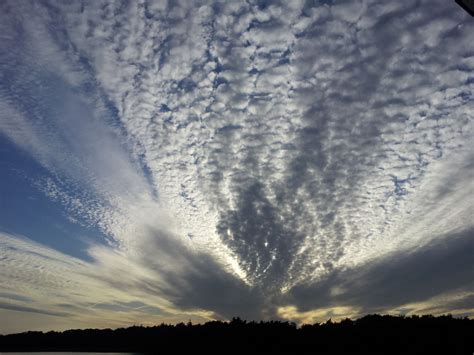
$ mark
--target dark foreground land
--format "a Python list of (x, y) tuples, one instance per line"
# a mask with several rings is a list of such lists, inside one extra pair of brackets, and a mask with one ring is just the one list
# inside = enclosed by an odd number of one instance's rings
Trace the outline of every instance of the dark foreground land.
[(330, 321), (321, 324), (305, 325), (299, 328), (293, 323), (275, 321), (265, 322), (248, 322), (235, 318), (230, 322), (213, 321), (200, 325), (184, 324), (149, 327), (132, 327), (113, 330), (109, 329), (102, 330), (92, 329), (57, 332), (30, 332), (0, 336), (0, 351), (77, 351), (100, 352), (141, 352), (165, 354), (186, 353), (218, 353), (222, 354), (235, 353), (246, 354), (250, 353), (331, 354), (474, 354), (474, 320), (466, 318), (461, 319), (448, 316), (396, 317), (390, 316), (370, 315), (354, 321), (348, 319), (335, 323)]

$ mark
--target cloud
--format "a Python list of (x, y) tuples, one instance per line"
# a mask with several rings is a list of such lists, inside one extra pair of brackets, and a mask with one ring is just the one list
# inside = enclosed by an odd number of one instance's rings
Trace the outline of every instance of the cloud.
[(30, 307), (21, 306), (9, 303), (0, 302), (0, 308), (8, 310), (12, 310), (15, 311), (35, 313), (44, 315), (55, 316), (63, 317), (70, 316), (70, 314), (62, 312), (54, 312), (42, 310)]
[[(74, 302), (92, 297), (107, 297), (106, 294), (99, 295), (98, 284), (86, 276), (87, 264), (79, 260), (40, 245), (22, 237), (1, 233), (0, 246), (2, 256), (0, 262), (1, 268), (0, 279), (2, 290), (2, 297), (9, 302), (1, 301), (1, 308), (11, 310), (62, 317), (71, 316), (71, 314), (55, 307), (52, 302)], [(34, 301), (34, 307), (31, 306)]]
[[(214, 317), (229, 317), (228, 310), (248, 302), (240, 300), (239, 295), (249, 294), (248, 288), (234, 276), (224, 273), (216, 264), (209, 261), (209, 257), (203, 262), (189, 251), (181, 250), (179, 254), (173, 254), (172, 249), (177, 247), (170, 245), (166, 255), (172, 258), (160, 265), (156, 260), (162, 259), (152, 249), (148, 258), (135, 260), (129, 255), (103, 247), (98, 247), (92, 252), (97, 258), (95, 262), (86, 262), (43, 246), (27, 238), (0, 233), (1, 266), (0, 281), (2, 291), (0, 306), (3, 310), (32, 313), (64, 318), (62, 321), (52, 320), (61, 330), (76, 323), (85, 326), (122, 326), (134, 323), (139, 319), (142, 324), (154, 324), (158, 322), (175, 322), (186, 318), (201, 321)], [(10, 332), (29, 329), (26, 323), (12, 324)], [(210, 305), (211, 296), (221, 296), (221, 307)], [(189, 264), (180, 266), (178, 259), (174, 269), (168, 262), (175, 257)], [(215, 271), (205, 279), (202, 273), (209, 272), (213, 267)], [(34, 329), (51, 329), (40, 324)], [(204, 267), (196, 268), (194, 264), (200, 262)], [(249, 311), (249, 307), (242, 306), (242, 310)], [(164, 247), (165, 242), (159, 244)]]
[[(237, 312), (251, 318), (282, 314), (322, 307), (332, 308), (324, 314), (393, 307), (435, 297), (454, 288), (434, 262), (451, 253), (466, 263), (460, 247), (472, 225), (473, 154), (469, 144), (472, 139), (472, 74), (474, 63), (469, 38), (473, 25), (455, 5), (444, 2), (413, 1), (386, 4), (378, 1), (337, 2), (195, 2), (191, 3), (94, 1), (89, 3), (49, 1), (29, 6), (15, 2), (2, 3), (2, 47), (7, 49), (0, 57), (4, 85), (0, 84), (0, 132), (37, 160), (49, 173), (32, 182), (48, 197), (64, 206), (71, 219), (103, 234), (108, 244), (89, 247), (94, 263), (85, 265), (90, 278), (111, 290), (130, 289), (132, 300), (140, 299), (172, 316), (188, 312), (204, 317), (229, 317)], [(428, 284), (398, 294), (382, 272), (387, 266), (397, 278), (410, 270), (392, 259), (399, 256), (412, 268), (425, 276), (423, 265), (405, 255), (419, 245), (416, 257), (429, 262), (444, 281), (431, 291)], [(377, 289), (382, 294), (366, 295), (349, 277), (356, 277)], [(97, 299), (96, 307), (122, 307), (120, 298)], [(395, 298), (391, 303), (377, 304), (386, 292)], [(451, 280), (459, 287), (468, 280), (464, 278)], [(336, 299), (348, 308), (337, 308)]]
[(229, 318), (237, 312), (248, 317), (253, 318), (260, 316), (263, 306), (263, 298), (257, 290), (253, 290), (244, 282), (235, 275), (223, 268), (212, 256), (198, 251), (189, 246), (179, 244), (173, 236), (159, 230), (153, 230), (136, 246), (139, 253), (135, 257), (121, 253), (111, 253), (108, 249), (101, 247), (90, 251), (98, 262), (96, 277), (115, 289), (126, 290), (131, 294), (143, 297), (151, 296), (161, 298), (163, 302), (169, 303), (168, 307), (190, 312), (204, 310), (212, 313), (215, 318)]
[[(378, 259), (361, 266), (339, 270), (329, 275), (322, 282), (297, 286), (289, 293), (287, 302), (298, 306), (301, 312), (340, 306), (350, 307), (355, 310), (355, 314), (363, 314), (379, 312), (387, 312), (396, 310), (433, 312), (444, 313), (461, 309), (470, 309), (470, 300), (474, 287), (472, 280), (474, 275), (471, 267), (474, 244), (472, 238), (474, 232), (471, 228), (462, 232), (447, 236), (442, 240), (437, 241), (410, 251), (401, 252), (394, 252), (391, 256)], [(418, 303), (417, 307), (408, 305)]]

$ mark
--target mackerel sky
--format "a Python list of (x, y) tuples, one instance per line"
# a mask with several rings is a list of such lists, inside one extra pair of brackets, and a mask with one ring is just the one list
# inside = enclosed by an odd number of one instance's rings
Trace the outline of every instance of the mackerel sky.
[(301, 323), (360, 316), (369, 313), (474, 315), (474, 148), (473, 143), (474, 83), (474, 19), (451, 0), (274, 1), (49, 1), (5, 0), (0, 2), (0, 333), (86, 327), (103, 327), (225, 319), (237, 316), (247, 319), (283, 319)]

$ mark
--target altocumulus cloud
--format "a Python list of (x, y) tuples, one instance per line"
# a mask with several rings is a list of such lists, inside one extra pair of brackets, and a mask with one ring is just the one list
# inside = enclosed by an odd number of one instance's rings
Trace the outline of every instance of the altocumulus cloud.
[(129, 324), (137, 321), (227, 318), (237, 314), (246, 318), (279, 317), (308, 322), (331, 316), (348, 316), (372, 312), (449, 312), (472, 315), (473, 166), (472, 131), (474, 55), (470, 37), (474, 30), (473, 21), (451, 1), (390, 1), (255, 1), (239, 2), (93, 1), (1, 2), (1, 34), (0, 134), (35, 159), (45, 173), (30, 183), (64, 208), (71, 221), (102, 233), (107, 243), (92, 243), (87, 250), (93, 261), (81, 260), (7, 233), (2, 233), (1, 309), (63, 319), (54, 324)]

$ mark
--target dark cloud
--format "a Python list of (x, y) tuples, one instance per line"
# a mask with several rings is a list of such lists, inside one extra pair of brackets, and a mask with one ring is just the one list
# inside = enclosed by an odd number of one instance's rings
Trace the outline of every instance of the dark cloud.
[[(446, 236), (442, 239), (434, 241), (427, 245), (404, 253), (396, 253), (392, 255), (356, 268), (336, 271), (320, 282), (310, 285), (303, 285), (295, 287), (291, 292), (290, 301), (303, 310), (341, 305), (352, 306), (360, 310), (361, 314), (377, 312), (402, 306), (409, 303), (427, 301), (431, 298), (455, 291), (461, 293), (474, 291), (474, 269), (472, 268), (474, 251), (474, 229), (470, 229), (463, 232)], [(460, 301), (449, 303), (447, 309), (470, 308), (469, 297)], [(336, 287), (340, 290), (336, 295), (332, 293)]]
[[(121, 278), (116, 277), (117, 272), (97, 276), (117, 289), (127, 289), (130, 293), (146, 291), (151, 296), (164, 297), (181, 310), (186, 311), (206, 310), (213, 312), (215, 317), (227, 319), (238, 314), (249, 319), (259, 319), (265, 311), (264, 298), (260, 291), (252, 288), (235, 275), (230, 273), (210, 255), (192, 249), (177, 242), (169, 233), (154, 229), (149, 232), (149, 238), (141, 240), (139, 245), (140, 255), (135, 262), (145, 270), (151, 270), (156, 276), (156, 281), (139, 274), (130, 273)], [(121, 309), (133, 307), (133, 303), (125, 303), (116, 302), (96, 305), (93, 307)]]
[(117, 301), (113, 303), (104, 303), (88, 304), (87, 306), (92, 308), (111, 311), (118, 312), (125, 312), (136, 311), (151, 315), (159, 315), (163, 316), (167, 313), (157, 307), (151, 306), (147, 304), (140, 301), (133, 301), (125, 302)]
[(1, 302), (0, 303), (0, 308), (3, 309), (17, 311), (21, 312), (34, 313), (51, 316), (63, 317), (67, 317), (72, 315), (64, 312), (60, 312), (48, 310), (43, 310), (26, 306), (18, 305), (9, 303)]
[(14, 300), (24, 302), (29, 302), (34, 300), (32, 298), (21, 295), (5, 292), (0, 292), (0, 296), (1, 298), (5, 298), (10, 300)]
[(299, 242), (297, 233), (286, 226), (279, 218), (278, 206), (274, 206), (266, 197), (262, 185), (256, 182), (239, 193), (237, 203), (238, 209), (221, 214), (221, 219), (217, 229), (223, 240), (238, 254), (242, 266), (250, 273), (249, 279), (261, 288), (269, 288), (280, 285), (285, 278), (285, 274), (292, 260)]

